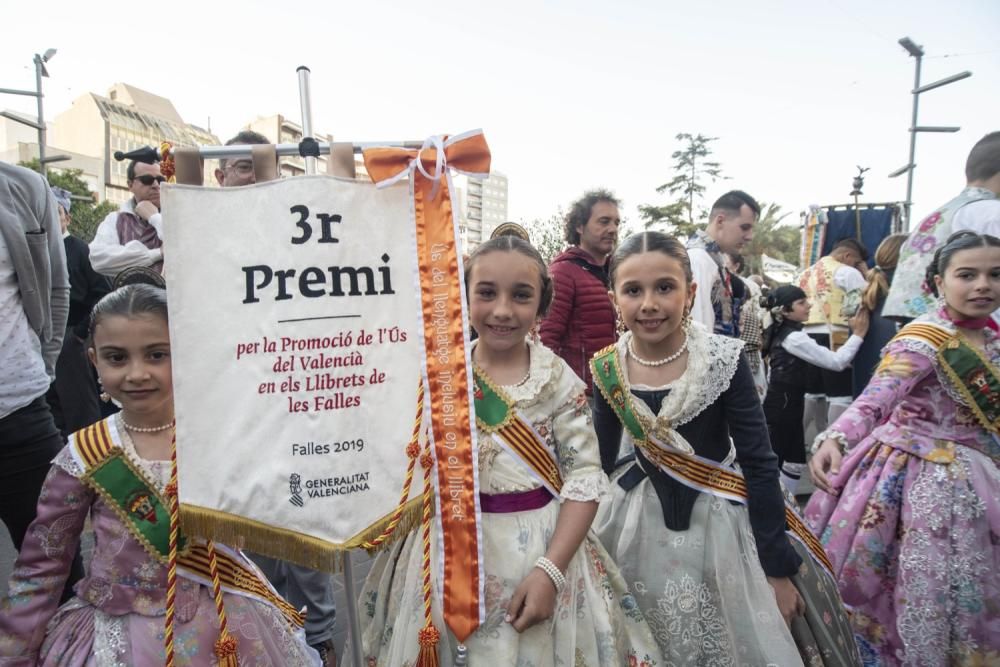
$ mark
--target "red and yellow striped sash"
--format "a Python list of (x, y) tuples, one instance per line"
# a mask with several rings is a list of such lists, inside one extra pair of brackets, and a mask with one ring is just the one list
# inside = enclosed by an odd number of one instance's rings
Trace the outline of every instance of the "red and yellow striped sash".
[[(242, 593), (269, 603), (276, 607), (288, 621), (300, 628), (304, 621), (303, 615), (277, 594), (247, 565), (218, 547), (216, 551), (218, 570), (223, 588), (237, 594)], [(85, 468), (85, 482), (92, 485), (86, 476), (117, 454), (107, 420), (103, 420), (74, 433), (74, 449)], [(192, 544), (184, 552), (178, 555), (178, 574), (210, 587), (212, 578), (206, 544)], [(126, 525), (133, 536), (147, 547), (141, 535), (137, 535), (133, 525), (126, 520)], [(115, 502), (104, 493), (100, 494), (109, 502)], [(155, 489), (149, 488), (150, 494), (156, 494)]]

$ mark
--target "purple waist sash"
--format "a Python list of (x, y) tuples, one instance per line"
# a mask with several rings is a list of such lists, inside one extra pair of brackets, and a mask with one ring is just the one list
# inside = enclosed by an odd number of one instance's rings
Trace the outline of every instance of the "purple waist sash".
[(545, 487), (540, 487), (529, 491), (503, 494), (495, 494), (479, 493), (480, 506), (482, 513), (511, 513), (538, 509), (543, 507), (549, 503), (553, 497)]

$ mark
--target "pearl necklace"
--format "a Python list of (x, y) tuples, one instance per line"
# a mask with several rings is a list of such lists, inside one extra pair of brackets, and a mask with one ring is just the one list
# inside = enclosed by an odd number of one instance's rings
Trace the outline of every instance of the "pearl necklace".
[(641, 365), (648, 367), (658, 367), (669, 363), (675, 360), (681, 356), (687, 348), (688, 344), (688, 338), (686, 335), (684, 341), (677, 351), (669, 356), (659, 360), (652, 361), (644, 359), (638, 356), (634, 350), (633, 341), (630, 337), (627, 346), (627, 352), (635, 361)]
[(175, 420), (172, 420), (168, 423), (164, 425), (153, 427), (139, 427), (128, 423), (125, 419), (120, 417), (121, 422), (127, 430), (140, 433), (157, 433), (172, 428), (175, 424)]

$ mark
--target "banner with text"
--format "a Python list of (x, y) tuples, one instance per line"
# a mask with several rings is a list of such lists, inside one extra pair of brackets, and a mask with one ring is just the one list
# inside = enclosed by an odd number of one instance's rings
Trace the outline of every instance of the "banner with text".
[[(332, 556), (338, 548), (352, 548), (382, 527), (399, 504), (408, 462), (406, 449), (413, 429), (422, 358), (415, 244), (408, 183), (387, 188), (324, 176), (307, 176), (238, 188), (164, 187), (163, 208), (177, 430), (178, 489), (184, 531), (327, 570), (335, 566)], [(406, 510), (419, 511), (418, 484)]]

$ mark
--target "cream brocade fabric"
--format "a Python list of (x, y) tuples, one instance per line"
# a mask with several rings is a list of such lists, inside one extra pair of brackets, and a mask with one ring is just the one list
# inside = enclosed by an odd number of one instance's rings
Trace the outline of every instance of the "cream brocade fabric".
[[(656, 643), (614, 564), (594, 537), (587, 537), (565, 571), (567, 582), (557, 596), (554, 617), (519, 634), (504, 619), (512, 594), (546, 549), (554, 530), (562, 503), (551, 502), (541, 509), (503, 514), (482, 515), (482, 548), (485, 577), (485, 621), (465, 643), (469, 650), (469, 663), (531, 667), (633, 665), (650, 667), (663, 665)], [(530, 377), (522, 385), (503, 388), (527, 420), (557, 454), (564, 481), (561, 500), (596, 501), (608, 493), (608, 481), (600, 467), (599, 454), (583, 383), (564, 362), (542, 346), (531, 345)], [(421, 553), (419, 536), (415, 530), (403, 541), (377, 557), (361, 593), (363, 651), (368, 665), (403, 667), (413, 665), (418, 651), (417, 633), (423, 625), (420, 567)], [(479, 431), (479, 476), (481, 492), (497, 494), (529, 490), (541, 486), (526, 468)], [(447, 631), (440, 613), (440, 580), (432, 576), (434, 624), (444, 635), (438, 649), (442, 667), (453, 666), (457, 640)], [(432, 563), (438, 563), (436, 531), (432, 531)]]

